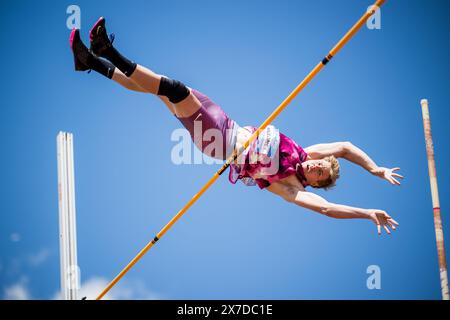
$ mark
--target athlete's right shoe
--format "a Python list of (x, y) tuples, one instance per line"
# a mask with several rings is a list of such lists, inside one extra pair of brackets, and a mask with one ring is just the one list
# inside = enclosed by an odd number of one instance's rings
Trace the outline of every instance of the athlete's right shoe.
[(94, 25), (90, 31), (90, 48), (92, 52), (96, 55), (101, 57), (105, 57), (104, 54), (105, 51), (112, 47), (112, 44), (114, 40), (114, 34), (110, 34), (109, 38), (106, 30), (105, 23), (106, 22), (104, 17), (100, 17)]

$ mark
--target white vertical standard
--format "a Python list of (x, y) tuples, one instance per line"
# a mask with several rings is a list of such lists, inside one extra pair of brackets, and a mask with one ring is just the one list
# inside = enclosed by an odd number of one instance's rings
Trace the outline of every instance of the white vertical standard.
[(425, 138), (428, 163), (430, 183), (432, 198), (433, 212), (434, 216), (435, 230), (439, 264), (441, 284), (442, 300), (450, 300), (448, 281), (447, 266), (445, 252), (443, 228), (441, 216), (441, 212), (439, 200), (437, 178), (435, 161), (433, 141), (432, 139), (431, 124), (429, 112), (428, 99), (422, 99), (421, 102), (423, 119)]
[(73, 148), (73, 135), (70, 133), (60, 132), (57, 137), (58, 180), (59, 215), (60, 260), (61, 284), (62, 297), (67, 300), (76, 300), (79, 287), (79, 270), (77, 262), (76, 220), (75, 197), (74, 165)]

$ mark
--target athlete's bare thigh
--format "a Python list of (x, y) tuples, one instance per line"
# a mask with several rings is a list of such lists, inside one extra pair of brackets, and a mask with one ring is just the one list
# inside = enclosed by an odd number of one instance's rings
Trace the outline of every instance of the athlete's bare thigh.
[(183, 118), (191, 116), (193, 114), (201, 108), (201, 104), (199, 100), (191, 92), (188, 97), (187, 97), (182, 101), (178, 103), (174, 104), (175, 103), (170, 102), (168, 98), (164, 96), (158, 96), (166, 105), (171, 112), (173, 114), (180, 118)]

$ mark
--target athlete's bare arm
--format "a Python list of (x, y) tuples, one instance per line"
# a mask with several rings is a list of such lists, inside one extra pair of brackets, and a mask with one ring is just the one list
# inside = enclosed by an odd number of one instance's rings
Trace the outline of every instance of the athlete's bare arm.
[(349, 148), (349, 142), (335, 142), (333, 143), (325, 143), (313, 145), (308, 147), (304, 149), (308, 154), (309, 158), (313, 160), (318, 159), (322, 159), (328, 156), (334, 156), (337, 158), (343, 158), (347, 152)]
[(317, 144), (304, 149), (308, 154), (311, 159), (321, 159), (325, 157), (333, 155), (337, 158), (343, 158), (362, 167), (372, 174), (388, 181), (393, 185), (400, 185), (400, 182), (395, 178), (403, 179), (404, 177), (394, 172), (401, 169), (397, 167), (390, 169), (391, 168), (380, 167), (361, 149), (349, 142), (334, 142), (336, 143)]
[(281, 197), (286, 201), (311, 210), (329, 217), (340, 219), (371, 219), (377, 226), (378, 234), (381, 234), (381, 228), (382, 226), (389, 235), (391, 232), (388, 227), (392, 228), (393, 230), (397, 229), (394, 227), (399, 224), (384, 211), (376, 209), (366, 209), (337, 204), (329, 202), (323, 198), (313, 193), (306, 191), (294, 175), (291, 176), (276, 182), (270, 185), (267, 190)]

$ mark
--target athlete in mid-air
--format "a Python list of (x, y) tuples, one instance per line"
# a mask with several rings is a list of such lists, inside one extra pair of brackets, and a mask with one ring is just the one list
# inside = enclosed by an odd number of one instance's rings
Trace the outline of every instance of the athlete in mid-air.
[[(247, 185), (257, 185), (262, 189), (266, 189), (289, 202), (333, 218), (344, 219), (368, 219), (375, 222), (379, 235), (382, 227), (390, 235), (390, 229), (395, 230), (398, 223), (383, 210), (358, 208), (329, 202), (322, 197), (305, 190), (308, 186), (327, 189), (334, 186), (339, 176), (339, 168), (338, 158), (342, 158), (361, 166), (375, 176), (385, 179), (393, 185), (400, 185), (399, 179), (404, 178), (396, 172), (399, 168), (388, 168), (380, 167), (363, 151), (349, 142), (339, 142), (314, 145), (303, 149), (295, 141), (281, 133), (274, 126), (268, 126), (235, 162), (230, 167), (229, 181), (233, 183), (240, 179)], [(112, 43), (114, 37), (108, 37), (105, 25), (105, 20), (102, 16), (90, 31), (90, 50), (83, 44), (78, 29), (72, 30), (70, 42), (77, 71), (94, 70), (130, 90), (157, 95), (190, 133), (193, 141), (204, 154), (217, 159), (227, 159), (235, 148), (241, 147), (257, 128), (250, 126), (242, 127), (228, 117), (222, 109), (205, 95), (194, 89), (188, 87), (179, 81), (155, 73), (147, 68), (128, 59), (118, 52)], [(197, 132), (200, 127), (201, 135)]]

